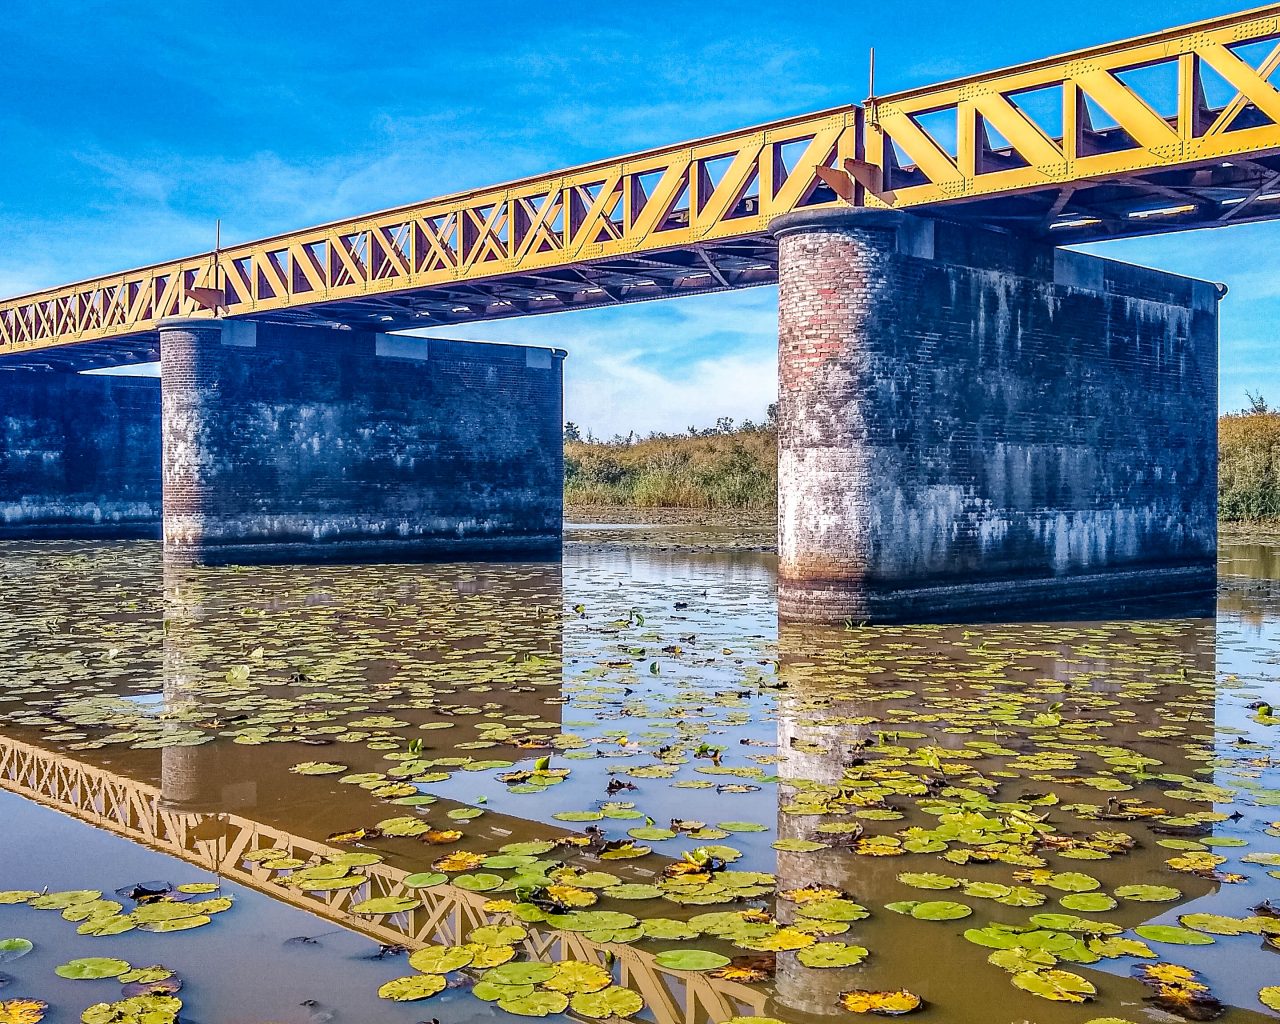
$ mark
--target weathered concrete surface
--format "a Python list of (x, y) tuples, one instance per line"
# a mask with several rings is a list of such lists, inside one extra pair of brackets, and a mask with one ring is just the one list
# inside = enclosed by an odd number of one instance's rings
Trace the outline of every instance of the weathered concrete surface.
[(928, 621), (1002, 610), (1061, 609), (1102, 595), (1210, 593), (1216, 568), (1217, 289), (1206, 283), (1023, 241), (1005, 234), (876, 211), (850, 210), (828, 214), (796, 213), (774, 222), (780, 248), (779, 357), (779, 610), (784, 619)]
[(490, 555), (559, 551), (562, 513), (562, 352), (272, 324), (191, 320), (162, 324), (164, 535), (167, 557), (201, 562), (434, 556), (459, 553)]
[(159, 536), (161, 513), (160, 436), (160, 381), (155, 378), (96, 375), (17, 369), (0, 371), (0, 538)]

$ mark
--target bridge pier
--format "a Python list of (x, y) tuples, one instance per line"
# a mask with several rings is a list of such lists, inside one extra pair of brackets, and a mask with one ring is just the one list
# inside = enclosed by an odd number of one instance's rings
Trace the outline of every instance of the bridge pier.
[(0, 538), (76, 537), (102, 538), (158, 535), (161, 513), (160, 447), (160, 384), (159, 379), (23, 369), (0, 369)]
[(558, 351), (243, 321), (179, 319), (162, 322), (164, 542), (167, 559), (199, 563), (545, 553), (559, 551), (562, 513), (562, 357)]
[(851, 209), (787, 213), (771, 225), (779, 243), (779, 613), (782, 618), (825, 621), (937, 621), (996, 614), (1043, 618), (1080, 609), (1100, 598), (1194, 595), (1211, 600), (1216, 555), (1217, 288), (1207, 283), (1056, 248), (996, 232), (882, 210)]

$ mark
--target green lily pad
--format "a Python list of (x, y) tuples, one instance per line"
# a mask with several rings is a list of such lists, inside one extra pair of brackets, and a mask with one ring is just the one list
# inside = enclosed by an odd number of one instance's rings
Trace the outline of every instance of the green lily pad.
[(143, 923), (138, 926), (139, 930), (156, 933), (167, 933), (194, 929), (211, 923), (211, 918), (206, 915), (195, 915)]
[(467, 936), (468, 942), (488, 946), (503, 946), (512, 945), (524, 940), (528, 935), (527, 929), (517, 925), (489, 925), (475, 928)]
[(1182, 891), (1169, 886), (1138, 884), (1118, 886), (1114, 891), (1115, 895), (1127, 900), (1142, 902), (1171, 902), (1182, 898)]
[(1096, 987), (1081, 976), (1061, 970), (1051, 969), (1042, 971), (1026, 971), (1013, 976), (1013, 984), (1017, 987), (1045, 999), (1073, 1003), (1082, 1003), (1091, 999), (1096, 993)]
[(438, 872), (416, 872), (405, 877), (404, 883), (408, 888), (421, 889), (434, 887), (448, 882), (448, 875)]
[(864, 961), (870, 952), (864, 947), (837, 942), (822, 942), (796, 952), (796, 959), (805, 966), (812, 968), (836, 968), (854, 966)]
[(498, 999), (498, 1006), (507, 1012), (521, 1016), (542, 1017), (563, 1012), (569, 1005), (569, 997), (562, 993), (535, 989), (527, 995), (508, 995)]
[(708, 971), (718, 969), (730, 963), (730, 959), (720, 954), (706, 950), (690, 949), (688, 950), (672, 950), (657, 954), (654, 959), (658, 965), (668, 969), (686, 971)]
[(614, 985), (596, 992), (574, 994), (570, 1001), (570, 1008), (577, 1014), (594, 1019), (613, 1018), (629, 1018), (644, 1008), (644, 1000), (639, 994), (627, 988)]
[(688, 940), (696, 938), (701, 934), (700, 930), (683, 921), (661, 918), (654, 918), (641, 921), (640, 925), (646, 938), (669, 941)]
[(364, 900), (353, 905), (349, 909), (353, 914), (382, 915), (401, 913), (422, 906), (421, 901), (413, 897), (383, 897)]
[(470, 965), (474, 956), (473, 951), (463, 946), (454, 947), (448, 946), (427, 946), (412, 953), (409, 957), (409, 965), (418, 971), (428, 974), (446, 974)]
[(0, 939), (0, 963), (12, 962), (28, 954), (33, 950), (34, 944), (27, 938), (10, 938)]
[(428, 998), (444, 990), (447, 986), (447, 981), (443, 976), (435, 974), (419, 974), (393, 979), (385, 983), (376, 991), (380, 998), (395, 1001), (416, 1001)]
[(1139, 936), (1150, 941), (1165, 943), (1185, 945), (1204, 945), (1211, 944), (1215, 941), (1211, 936), (1179, 926), (1161, 925), (1142, 925), (1133, 929)]
[(555, 975), (554, 965), (537, 962), (519, 962), (505, 964), (488, 970), (483, 976), (483, 980), (495, 985), (512, 985), (516, 986), (541, 984)]
[(132, 969), (128, 961), (112, 958), (77, 958), (55, 968), (55, 973), (61, 977), (74, 980), (93, 980), (117, 977)]
[(1066, 909), (1079, 912), (1092, 913), (1109, 911), (1117, 907), (1117, 901), (1108, 895), (1100, 893), (1072, 893), (1059, 898), (1059, 904)]
[(347, 772), (347, 766), (332, 763), (320, 762), (302, 762), (288, 769), (295, 774), (315, 776), (335, 774)]
[(612, 975), (609, 970), (594, 963), (574, 960), (564, 960), (555, 964), (553, 976), (541, 983), (543, 988), (571, 995), (575, 993), (591, 993), (600, 991), (612, 984)]
[(799, 853), (812, 852), (830, 848), (829, 844), (815, 841), (796, 838), (778, 839), (771, 844), (773, 849), (783, 852), (795, 852)]
[(452, 884), (465, 890), (476, 892), (482, 892), (491, 891), (502, 886), (505, 880), (501, 876), (490, 873), (473, 873), (454, 876)]
[(972, 915), (972, 908), (960, 903), (949, 901), (928, 901), (919, 903), (910, 911), (912, 917), (920, 920), (939, 921), (945, 921), (962, 919)]
[(663, 895), (663, 891), (655, 885), (640, 883), (626, 883), (608, 887), (602, 891), (605, 895), (615, 899), (632, 900), (640, 900), (657, 898)]

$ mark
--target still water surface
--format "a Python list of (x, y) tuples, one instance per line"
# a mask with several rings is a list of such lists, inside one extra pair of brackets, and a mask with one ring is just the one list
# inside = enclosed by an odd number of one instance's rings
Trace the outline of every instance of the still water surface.
[[(16, 960), (0, 946), (1, 1000), (45, 1000), (50, 1024), (78, 1021), (90, 1005), (119, 1003), (120, 981), (59, 978), (53, 969), (75, 958), (110, 958), (177, 971), (187, 1024), (518, 1020), (511, 1011), (590, 1021), (614, 1010), (663, 1024), (767, 1016), (794, 1023), (858, 1019), (859, 992), (906, 991), (924, 1002), (915, 1019), (960, 1024), (1276, 1019), (1258, 993), (1280, 983), (1280, 930), (1266, 900), (1280, 901), (1280, 795), (1275, 721), (1259, 703), (1280, 703), (1280, 548), (1224, 544), (1218, 618), (840, 629), (777, 625), (773, 558), (741, 540), (732, 551), (697, 550), (706, 537), (605, 527), (572, 532), (563, 563), (173, 569), (150, 543), (0, 545), (0, 937), (28, 938), (35, 949)], [(445, 988), (420, 1002), (378, 998), (382, 985), (434, 973)], [(140, 883), (218, 887), (149, 904), (116, 894)], [(155, 1003), (150, 1018), (100, 1006), (90, 1021), (172, 1020), (173, 1003)], [(1161, 973), (1163, 988), (1133, 978), (1141, 964), (1180, 964), (1198, 974)]]

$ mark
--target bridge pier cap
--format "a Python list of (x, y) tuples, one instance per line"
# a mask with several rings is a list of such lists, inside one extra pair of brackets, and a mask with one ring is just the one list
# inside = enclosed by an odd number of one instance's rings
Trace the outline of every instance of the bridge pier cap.
[(820, 621), (960, 621), (989, 617), (1048, 618), (1091, 611), (1099, 597), (1211, 596), (1216, 553), (1216, 426), (1218, 290), (1212, 284), (1063, 249), (1014, 234), (882, 209), (848, 208), (792, 211), (770, 222), (779, 248), (779, 615), (784, 619)]

